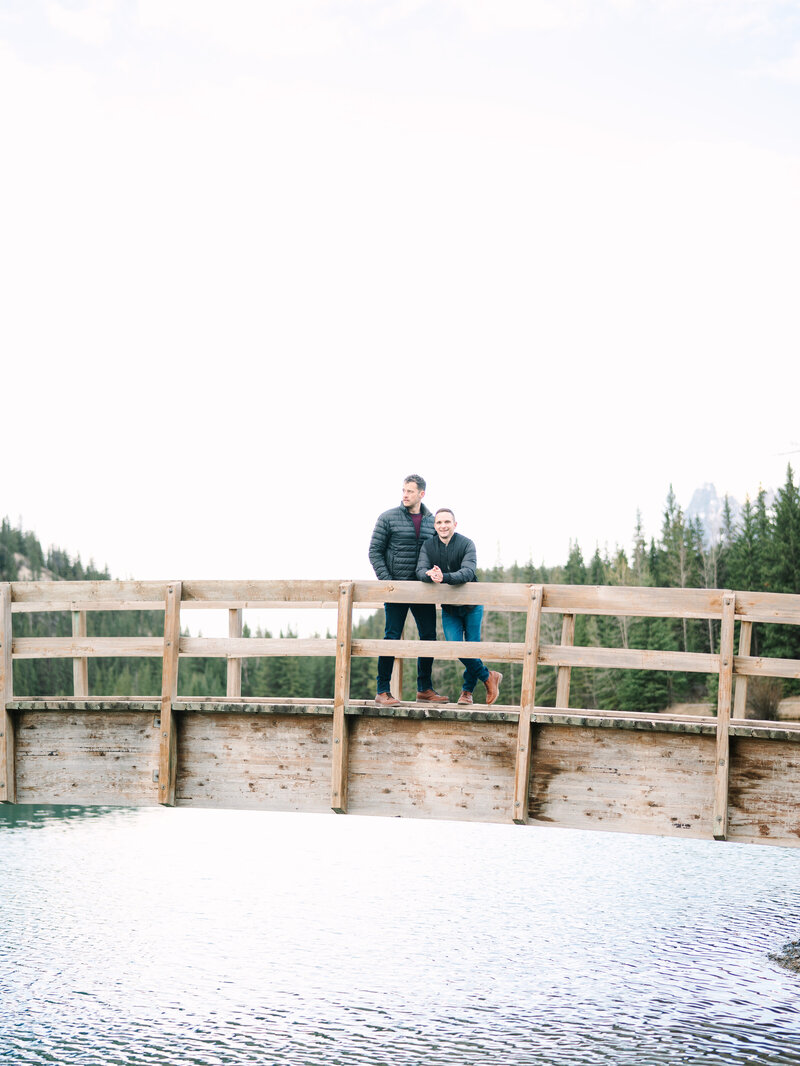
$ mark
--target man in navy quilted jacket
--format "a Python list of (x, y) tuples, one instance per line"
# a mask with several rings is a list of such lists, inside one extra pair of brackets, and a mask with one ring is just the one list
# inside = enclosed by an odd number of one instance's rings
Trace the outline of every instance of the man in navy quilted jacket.
[[(435, 535), (433, 515), (422, 502), (426, 488), (426, 482), (419, 474), (408, 475), (403, 484), (401, 505), (381, 513), (372, 532), (369, 550), (370, 562), (379, 580), (417, 580), (417, 564), (422, 543)], [(416, 621), (420, 640), (436, 640), (436, 612), (434, 604), (385, 603), (385, 628), (384, 639), (400, 639), (409, 609)], [(426, 703), (447, 703), (447, 698), (434, 691), (432, 684), (432, 671), (433, 659), (425, 657), (417, 659), (417, 700)], [(377, 690), (376, 701), (379, 705), (397, 705), (400, 701), (391, 695), (390, 685), (394, 656), (381, 656), (378, 660)]]

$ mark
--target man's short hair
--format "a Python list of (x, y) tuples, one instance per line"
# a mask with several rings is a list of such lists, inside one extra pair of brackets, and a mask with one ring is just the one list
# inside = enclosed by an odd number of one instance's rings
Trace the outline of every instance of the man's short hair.
[(404, 484), (411, 482), (416, 483), (419, 491), (426, 491), (426, 482), (424, 478), (417, 474), (408, 475), (404, 480)]
[(443, 507), (438, 509), (435, 513), (434, 518), (438, 516), (438, 514), (443, 512), (450, 513), (455, 521), (455, 515), (451, 508)]

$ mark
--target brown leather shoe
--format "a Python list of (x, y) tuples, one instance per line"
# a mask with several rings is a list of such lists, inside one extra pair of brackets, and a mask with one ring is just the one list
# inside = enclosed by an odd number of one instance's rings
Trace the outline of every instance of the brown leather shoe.
[(486, 690), (486, 704), (490, 705), (494, 703), (498, 697), (500, 684), (502, 682), (503, 674), (496, 671), (491, 671), (488, 678), (485, 682)]
[(401, 701), (397, 699), (388, 692), (379, 692), (375, 698), (375, 703), (382, 706), (392, 706), (399, 705)]
[(460, 705), (473, 705), (473, 694), (469, 691), (463, 690), (457, 702)]
[(418, 690), (416, 698), (418, 702), (437, 703), (448, 703), (449, 701), (447, 697), (440, 694), (433, 689), (429, 689), (421, 692)]

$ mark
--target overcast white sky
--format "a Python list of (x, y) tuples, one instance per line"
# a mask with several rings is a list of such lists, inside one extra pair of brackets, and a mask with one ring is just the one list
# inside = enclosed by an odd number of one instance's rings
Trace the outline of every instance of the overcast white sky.
[(403, 476), (418, 471), (429, 480), (427, 504), (454, 508), (462, 531), (477, 541), (480, 564), (565, 561), (573, 538), (590, 558), (596, 544), (629, 548), (638, 509), (647, 535), (657, 535), (670, 483), (684, 508), (703, 481), (740, 498), (783, 481), (788, 460), (800, 465), (798, 366), (800, 258), (800, 8), (794, 0), (272, 0), (0, 0), (0, 340), (2, 351), (0, 514), (120, 578), (372, 577), (365, 552), (376, 514), (398, 503)]

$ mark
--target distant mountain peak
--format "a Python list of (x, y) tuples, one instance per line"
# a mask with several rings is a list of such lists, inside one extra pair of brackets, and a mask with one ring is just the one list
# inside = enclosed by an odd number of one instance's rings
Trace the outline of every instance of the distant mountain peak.
[[(699, 519), (707, 543), (713, 544), (719, 541), (721, 536), (725, 498), (719, 496), (713, 483), (707, 482), (694, 491), (690, 502), (685, 512), (685, 518), (688, 523)], [(742, 507), (735, 498), (728, 494), (728, 501), (733, 522), (737, 522), (741, 514)]]

